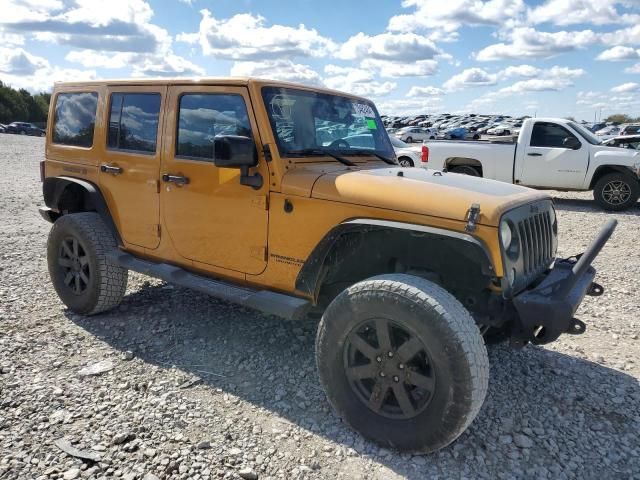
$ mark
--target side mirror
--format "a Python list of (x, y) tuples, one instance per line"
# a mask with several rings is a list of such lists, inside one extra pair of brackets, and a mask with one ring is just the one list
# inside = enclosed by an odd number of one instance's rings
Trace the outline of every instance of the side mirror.
[(214, 163), (217, 167), (228, 168), (233, 168), (252, 167), (257, 165), (257, 155), (254, 140), (246, 136), (228, 135), (221, 135), (214, 138)]
[(254, 140), (249, 137), (233, 135), (222, 135), (214, 137), (214, 163), (217, 167), (226, 168), (239, 168), (241, 172), (240, 179), (240, 184), (250, 186), (255, 189), (260, 189), (263, 184), (263, 179), (260, 173), (250, 174), (249, 168), (257, 166), (258, 162), (258, 158)]
[(564, 147), (568, 149), (576, 150), (580, 148), (581, 146), (580, 142), (574, 137), (565, 137), (563, 141), (563, 147)]

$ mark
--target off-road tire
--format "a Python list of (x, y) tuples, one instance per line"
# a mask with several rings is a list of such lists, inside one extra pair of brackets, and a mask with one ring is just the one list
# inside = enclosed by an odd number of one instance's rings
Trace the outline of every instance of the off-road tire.
[(461, 166), (456, 166), (450, 169), (451, 172), (461, 174), (478, 177), (481, 176), (480, 173), (477, 168), (472, 166), (466, 165), (459, 165)]
[[(603, 209), (613, 211), (621, 211), (633, 207), (637, 202), (640, 195), (640, 184), (638, 180), (634, 178), (631, 174), (627, 175), (622, 173), (615, 172), (602, 176), (596, 183), (593, 191), (594, 199)], [(605, 189), (613, 182), (621, 182), (628, 188), (629, 196), (625, 201), (616, 204), (612, 203), (606, 199), (606, 194)]]
[(404, 156), (403, 156), (398, 159), (398, 161), (399, 165), (403, 167), (414, 167), (414, 163), (411, 158)]
[[(444, 289), (422, 278), (404, 274), (388, 274), (374, 277), (351, 286), (336, 297), (326, 310), (320, 322), (316, 340), (316, 360), (320, 379), (330, 403), (342, 419), (365, 437), (385, 447), (414, 452), (432, 452), (448, 445), (464, 432), (477, 415), (484, 401), (488, 386), (489, 364), (486, 347), (477, 325), (462, 304)], [(374, 411), (357, 396), (346, 373), (345, 348), (350, 334), (367, 319), (387, 318), (414, 332), (426, 348), (434, 375), (434, 387), (426, 407), (415, 416), (407, 419), (390, 418)], [(398, 348), (397, 357), (401, 359)]]
[[(128, 277), (128, 270), (113, 264), (108, 258), (106, 254), (117, 249), (116, 241), (98, 214), (91, 212), (64, 215), (55, 221), (49, 235), (47, 250), (49, 272), (54, 287), (59, 297), (69, 309), (79, 314), (88, 315), (93, 315), (112, 309), (120, 303), (125, 293)], [(60, 251), (63, 247), (61, 242), (77, 239), (88, 261), (89, 280), (84, 289), (81, 293), (75, 293), (72, 286), (68, 286), (64, 280), (69, 271), (59, 263)]]

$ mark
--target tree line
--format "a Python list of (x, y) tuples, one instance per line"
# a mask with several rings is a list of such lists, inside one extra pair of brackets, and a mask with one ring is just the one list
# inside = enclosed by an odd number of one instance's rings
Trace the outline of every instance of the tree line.
[(6, 124), (16, 121), (35, 123), (46, 123), (47, 121), (49, 104), (51, 95), (50, 93), (41, 93), (33, 95), (25, 89), (16, 90), (0, 81), (0, 123)]

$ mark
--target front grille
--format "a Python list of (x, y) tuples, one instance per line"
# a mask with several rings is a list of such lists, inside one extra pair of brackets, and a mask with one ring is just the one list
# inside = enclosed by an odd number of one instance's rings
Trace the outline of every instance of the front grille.
[(546, 269), (554, 258), (555, 253), (553, 228), (549, 211), (534, 214), (519, 221), (517, 225), (522, 251), (523, 269), (523, 273), (527, 276), (538, 273)]

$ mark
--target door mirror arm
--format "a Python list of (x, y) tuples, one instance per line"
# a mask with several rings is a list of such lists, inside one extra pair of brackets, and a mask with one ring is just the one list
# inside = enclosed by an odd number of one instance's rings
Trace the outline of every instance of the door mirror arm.
[(249, 171), (250, 166), (241, 166), (240, 169), (241, 173), (240, 178), (240, 185), (250, 186), (254, 189), (258, 190), (262, 187), (263, 183), (263, 178), (260, 173), (250, 174)]

